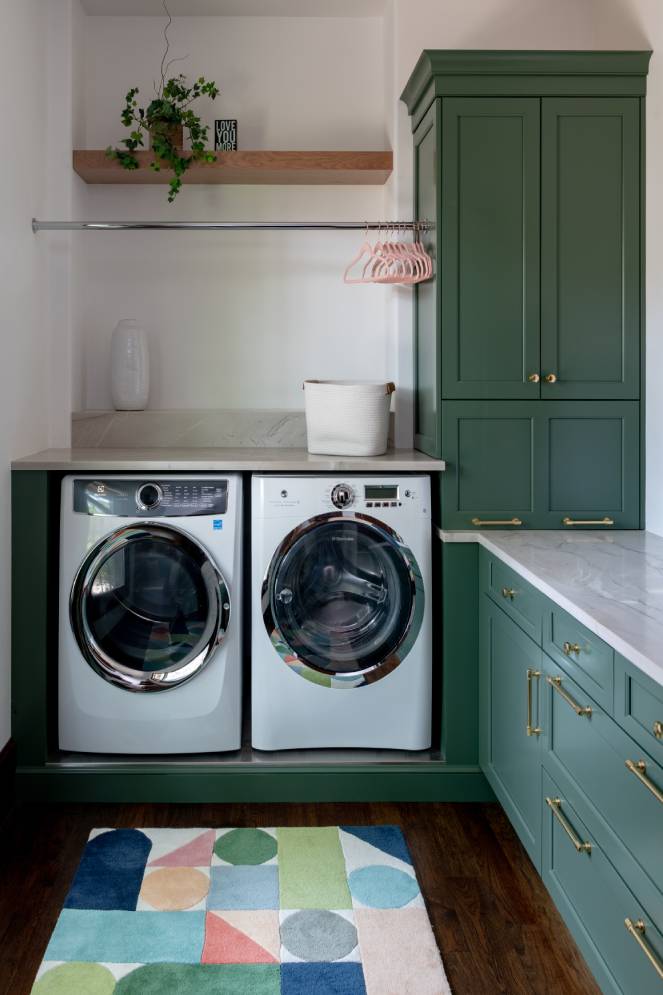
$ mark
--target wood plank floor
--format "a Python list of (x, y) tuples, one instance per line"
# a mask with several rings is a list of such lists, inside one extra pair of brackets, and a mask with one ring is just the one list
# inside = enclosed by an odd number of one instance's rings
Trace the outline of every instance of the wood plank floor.
[(79, 805), (19, 806), (0, 831), (0, 994), (27, 995), (91, 827), (196, 827), (357, 824), (387, 823), (400, 825), (406, 834), (454, 995), (600, 995), (570, 936), (500, 807), (494, 804), (334, 803), (327, 804)]

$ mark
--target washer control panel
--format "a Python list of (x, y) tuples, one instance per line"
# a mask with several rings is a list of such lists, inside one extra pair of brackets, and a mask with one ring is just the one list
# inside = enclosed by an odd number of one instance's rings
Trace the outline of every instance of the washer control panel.
[(91, 480), (75, 480), (73, 491), (74, 511), (82, 514), (121, 517), (181, 517), (226, 514), (228, 504), (228, 481), (224, 480), (199, 478), (183, 479), (104, 478)]

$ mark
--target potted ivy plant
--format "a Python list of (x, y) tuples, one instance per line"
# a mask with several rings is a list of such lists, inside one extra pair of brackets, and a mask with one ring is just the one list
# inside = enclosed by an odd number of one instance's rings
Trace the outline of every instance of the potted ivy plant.
[[(206, 148), (209, 129), (190, 106), (194, 101), (206, 96), (214, 100), (220, 92), (215, 82), (207, 80), (202, 76), (190, 85), (183, 73), (167, 79), (167, 71), (173, 60), (166, 63), (169, 47), (168, 32), (172, 19), (164, 1), (164, 8), (169, 19), (164, 32), (166, 46), (161, 65), (161, 79), (154, 98), (146, 107), (139, 106), (137, 99), (139, 88), (134, 86), (127, 93), (121, 115), (122, 124), (131, 129), (129, 136), (122, 140), (123, 148), (108, 147), (105, 155), (118, 161), (124, 169), (133, 170), (141, 168), (136, 152), (145, 146), (145, 139), (149, 138), (154, 157), (150, 164), (151, 170), (171, 169), (173, 176), (169, 183), (168, 201), (172, 203), (181, 189), (183, 176), (194, 161), (215, 162), (216, 156)], [(190, 150), (183, 150), (183, 138), (185, 130), (188, 134)]]

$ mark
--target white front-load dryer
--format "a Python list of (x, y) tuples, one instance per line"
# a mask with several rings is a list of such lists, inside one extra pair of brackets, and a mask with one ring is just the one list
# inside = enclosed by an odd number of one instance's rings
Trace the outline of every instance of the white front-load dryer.
[(252, 482), (252, 745), (259, 750), (328, 747), (356, 747), (420, 750), (431, 746), (431, 681), (432, 667), (430, 591), (431, 571), (430, 481), (428, 477), (382, 476), (254, 476)]
[(241, 599), (242, 499), (240, 475), (203, 475), (191, 476), (68, 476), (62, 480), (61, 509), (59, 641), (59, 747), (66, 751), (124, 754), (175, 754), (235, 750), (241, 746)]

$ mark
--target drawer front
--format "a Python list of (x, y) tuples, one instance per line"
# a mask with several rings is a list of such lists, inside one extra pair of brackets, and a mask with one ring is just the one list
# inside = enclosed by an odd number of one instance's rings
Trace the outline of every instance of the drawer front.
[(614, 650), (606, 643), (561, 608), (549, 604), (545, 613), (543, 639), (543, 647), (547, 654), (564, 668), (569, 675), (607, 711), (612, 714), (613, 708), (614, 662)]
[[(542, 876), (576, 941), (582, 949), (604, 992), (627, 995), (660, 995), (663, 982), (656, 965), (663, 971), (663, 938), (647, 913), (627, 886), (589, 832), (582, 819), (549, 775), (543, 771), (543, 831)], [(640, 941), (626, 927), (627, 918)], [(644, 930), (637, 927), (641, 922)]]
[(663, 765), (663, 688), (646, 675), (638, 671), (618, 654), (616, 654), (615, 669), (615, 718), (631, 736), (659, 762)]
[(484, 572), (484, 590), (537, 644), (541, 646), (542, 634), (542, 625), (545, 600), (541, 594), (518, 574), (500, 560), (482, 550), (482, 560)]
[(554, 672), (545, 674), (544, 683), (547, 700), (543, 710), (546, 754), (552, 755), (578, 788), (579, 794), (593, 804), (615, 835), (620, 839), (635, 861), (659, 891), (663, 892), (663, 770), (598, 707), (588, 697), (581, 688), (562, 673)]

